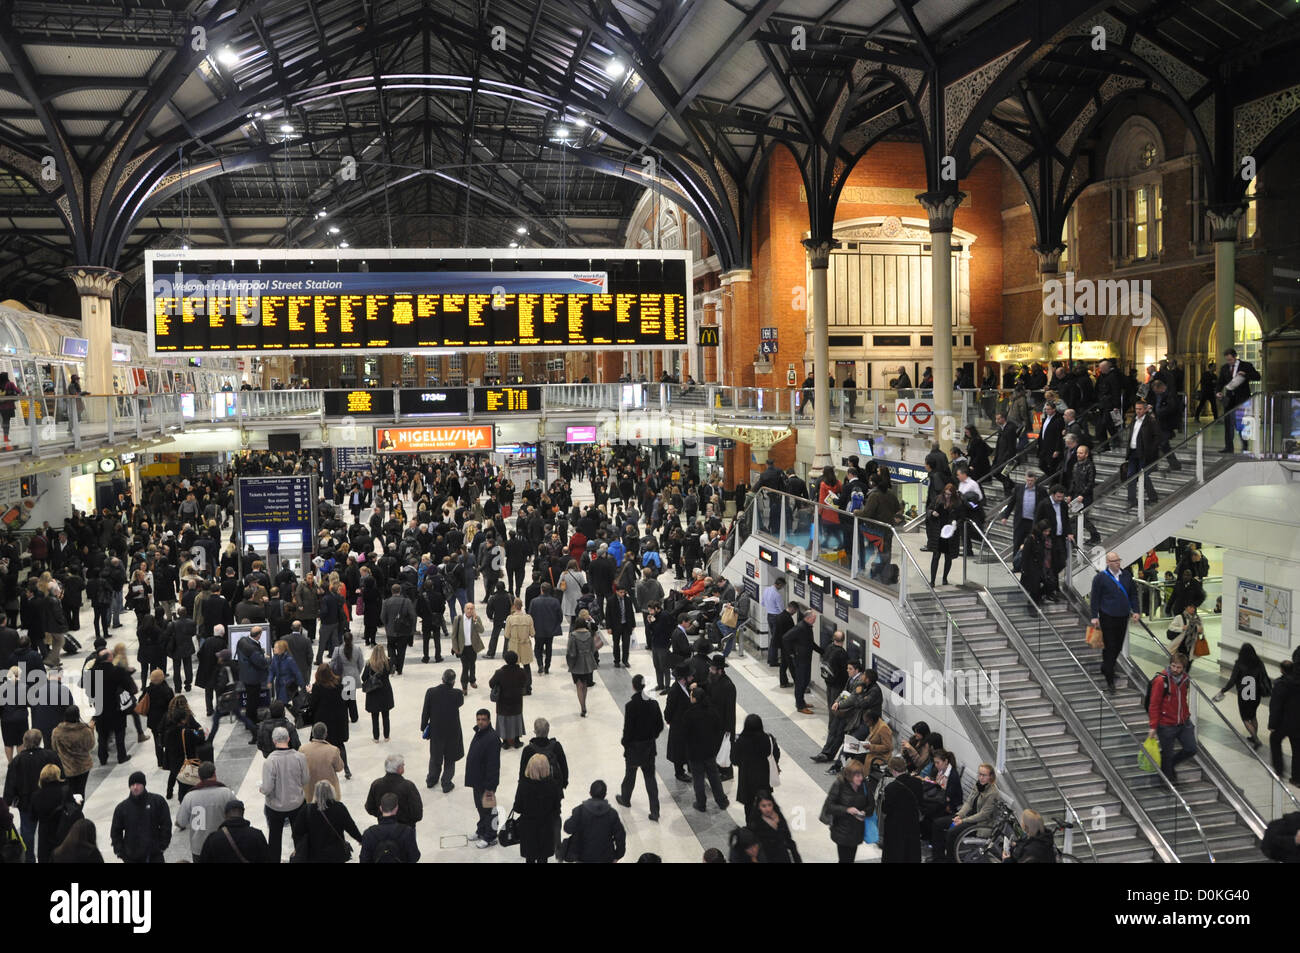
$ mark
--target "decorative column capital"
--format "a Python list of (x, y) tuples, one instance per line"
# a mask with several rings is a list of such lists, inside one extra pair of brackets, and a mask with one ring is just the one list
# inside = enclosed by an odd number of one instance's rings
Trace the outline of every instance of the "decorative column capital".
[(111, 268), (100, 266), (75, 266), (65, 270), (64, 274), (71, 280), (81, 296), (90, 296), (102, 298), (110, 298), (116, 285), (122, 278), (124, 274)]
[(730, 271), (724, 272), (720, 275), (720, 281), (723, 286), (736, 282), (748, 283), (752, 279), (752, 269), (734, 269)]
[(806, 238), (801, 242), (806, 250), (810, 264), (813, 269), (827, 269), (829, 264), (829, 256), (832, 250), (840, 247), (840, 242), (832, 238)]
[(1234, 241), (1238, 238), (1238, 226), (1245, 212), (1245, 207), (1238, 205), (1212, 207), (1205, 212), (1211, 227), (1211, 238), (1213, 242)]
[(951, 232), (956, 209), (967, 196), (965, 192), (957, 191), (955, 192), (929, 192), (918, 194), (916, 198), (926, 211), (929, 219), (930, 232)]
[(1029, 246), (1038, 259), (1040, 274), (1057, 274), (1059, 270), (1060, 259), (1065, 250), (1065, 245), (1059, 242), (1052, 246), (1034, 245)]

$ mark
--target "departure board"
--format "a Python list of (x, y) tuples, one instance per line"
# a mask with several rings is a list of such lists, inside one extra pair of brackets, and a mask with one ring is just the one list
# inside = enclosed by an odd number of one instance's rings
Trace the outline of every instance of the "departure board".
[(393, 393), (391, 389), (375, 390), (329, 391), (324, 392), (324, 404), (326, 416), (365, 416), (374, 415), (392, 417), (394, 409)]
[(542, 389), (535, 386), (497, 386), (474, 388), (474, 412), (494, 413), (524, 413), (540, 411)]
[(146, 256), (146, 279), (150, 290), (147, 320), (150, 354), (286, 354), (407, 353), (422, 349), (489, 350), (563, 350), (581, 348), (683, 349), (690, 346), (691, 257), (690, 252), (494, 250), (330, 250), (328, 261), (317, 251), (149, 251)]

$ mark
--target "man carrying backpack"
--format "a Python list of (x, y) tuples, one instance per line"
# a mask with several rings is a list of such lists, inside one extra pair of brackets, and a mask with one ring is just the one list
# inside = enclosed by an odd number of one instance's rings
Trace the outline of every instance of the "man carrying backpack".
[[(1191, 720), (1188, 698), (1190, 679), (1187, 673), (1187, 656), (1179, 651), (1172, 656), (1169, 666), (1152, 680), (1148, 688), (1147, 708), (1150, 728), (1148, 738), (1158, 737), (1161, 757), (1161, 769), (1172, 785), (1176, 783), (1176, 764), (1194, 757), (1198, 752), (1194, 725)], [(1183, 749), (1174, 754), (1175, 740)]]
[(419, 861), (420, 855), (413, 827), (397, 820), (399, 800), (395, 793), (389, 792), (381, 797), (379, 805), (381, 814), (378, 822), (363, 833), (359, 863), (415, 863)]
[(416, 626), (415, 604), (404, 595), (400, 584), (394, 583), (390, 587), (391, 595), (384, 602), (381, 609), (381, 621), (385, 627), (388, 650), (395, 674), (402, 674), (406, 648), (413, 643)]

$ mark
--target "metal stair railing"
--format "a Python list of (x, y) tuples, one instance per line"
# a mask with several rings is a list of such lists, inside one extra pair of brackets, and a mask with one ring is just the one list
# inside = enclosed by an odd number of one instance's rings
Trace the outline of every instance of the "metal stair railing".
[[(986, 590), (995, 611), (1001, 613), (1002, 606), (993, 594), (997, 589), (1017, 591), (1037, 618), (1031, 632), (1026, 633), (1020, 624), (1012, 624), (1003, 613), (1009, 636), (1020, 641), (1030, 653), (1031, 665), (1044, 682), (1043, 688), (1059, 696), (1064, 706), (1062, 713), (1080, 734), (1080, 741), (1088, 746), (1100, 770), (1111, 780), (1116, 792), (1164, 860), (1180, 862), (1203, 860), (1214, 862), (1214, 855), (1202, 826), (1186, 801), (1160, 770), (1147, 774), (1136, 767), (1122, 768), (1105, 748), (1107, 740), (1125, 742), (1132, 758), (1131, 765), (1139, 764), (1146, 736), (1137, 737), (1103, 690), (1096, 688), (1096, 707), (1087, 711), (1065, 700), (1038, 658), (1045, 648), (1062, 649), (1075, 668), (1079, 684), (1093, 684), (1086, 666), (1032, 598), (977, 525), (967, 520), (963, 525), (966, 531), (975, 533), (973, 543), (983, 545), (983, 558), (979, 561), (963, 555), (963, 579)], [(1134, 788), (1133, 781), (1152, 778), (1172, 798), (1174, 830), (1172, 843), (1149, 816)], [(1180, 833), (1193, 832), (1203, 848), (1204, 856), (1185, 858), (1175, 846)], [(1184, 826), (1183, 816), (1191, 823)]]
[[(1031, 739), (1002, 697), (998, 679), (985, 669), (952, 613), (929, 583), (925, 573), (900, 538), (893, 544), (904, 556), (907, 567), (904, 571), (915, 574), (916, 593), (928, 594), (946, 622), (942, 628), (920, 618), (910, 600), (899, 601), (901, 614), (909, 626), (909, 633), (930, 668), (943, 674), (945, 693), (953, 692), (953, 697), (944, 699), (958, 714), (969, 737), (988, 751), (996, 752), (994, 759), (999, 778), (1004, 779), (1008, 754), (1032, 759), (1037, 769), (1051, 786), (1059, 803), (1039, 797), (1031, 801), (1021, 787), (1013, 769), (1005, 786), (1020, 808), (1032, 807), (1045, 816), (1061, 816), (1076, 823), (1072, 830), (1082, 833), (1088, 858), (1097, 861), (1096, 850), (1082, 817), (1061, 788)], [(957, 703), (957, 695), (980, 695), (978, 688), (973, 694), (968, 688), (956, 689), (956, 684), (967, 667), (971, 667), (987, 697), (997, 701), (996, 729), (987, 724), (977, 707), (990, 707)], [(988, 730), (996, 730), (996, 737), (989, 737)]]

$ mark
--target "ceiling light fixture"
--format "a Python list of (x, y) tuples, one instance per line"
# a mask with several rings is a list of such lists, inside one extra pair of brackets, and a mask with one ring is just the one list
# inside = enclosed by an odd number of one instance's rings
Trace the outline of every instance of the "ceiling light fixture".
[(217, 61), (222, 65), (228, 67), (232, 67), (238, 64), (239, 60), (238, 54), (229, 46), (224, 46), (216, 54)]
[(605, 69), (608, 76), (615, 79), (622, 77), (626, 71), (626, 67), (616, 58), (611, 58)]
[(294, 132), (294, 128), (292, 124), (287, 123), (283, 123), (279, 128), (281, 133), (287, 134), (291, 134)]
[(339, 227), (335, 226), (329, 226), (329, 234), (338, 234), (340, 231)]
[(516, 234), (522, 235), (526, 235), (528, 231), (526, 227), (521, 225), (516, 228)]

